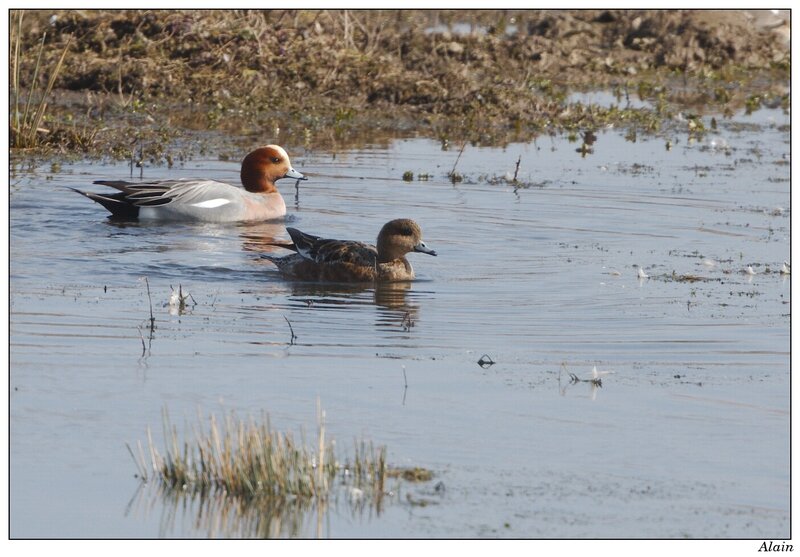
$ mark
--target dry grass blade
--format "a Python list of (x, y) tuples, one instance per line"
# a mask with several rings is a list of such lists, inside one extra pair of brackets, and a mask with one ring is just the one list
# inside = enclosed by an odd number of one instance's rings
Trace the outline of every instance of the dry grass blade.
[(297, 338), (296, 334), (295, 334), (291, 323), (285, 315), (284, 318), (286, 321), (290, 329), (290, 345), (294, 345), (294, 342)]
[(152, 471), (157, 474), (159, 472), (158, 465), (160, 458), (155, 449), (152, 439), (152, 434), (150, 429), (148, 426), (147, 431), (146, 430), (150, 451)]
[[(60, 72), (72, 41), (71, 36), (65, 45), (58, 62), (55, 68), (51, 74), (46, 88), (43, 97), (45, 99), (47, 98), (52, 90), (56, 80)], [(37, 115), (36, 126), (40, 123), (43, 113), (42, 105), (40, 105), (40, 110)]]
[(456, 171), (457, 165), (463, 153), (467, 143), (468, 142), (464, 141), (459, 152), (453, 167), (451, 171), (448, 175), (453, 183), (461, 181), (462, 179), (461, 175), (457, 174)]
[[(28, 118), (32, 101), (36, 90), (42, 55), (44, 50), (46, 35), (46, 33), (43, 33), (38, 52), (33, 75), (31, 82), (31, 86), (26, 100), (25, 109), (22, 119), (22, 125), (29, 134), (30, 132), (30, 127)], [(40, 105), (44, 102), (46, 96), (43, 96)], [(33, 129), (33, 135), (36, 131), (35, 127)], [(32, 137), (27, 139), (32, 142)], [(19, 128), (17, 131), (21, 131)]]
[(154, 322), (155, 322), (153, 311), (152, 299), (149, 286), (149, 280), (145, 275), (144, 279), (146, 286), (147, 293), (149, 302), (150, 316), (150, 332), (152, 336), (155, 328)]
[(19, 118), (19, 84), (20, 62), (20, 46), (22, 31), (22, 25), (23, 11), (16, 11), (17, 23), (16, 33), (12, 40), (14, 45), (14, 56), (12, 60), (13, 65), (12, 76), (12, 93), (14, 101), (13, 105), (14, 107), (13, 130), (19, 130), (20, 121)]
[[(145, 464), (143, 460), (141, 461), (137, 458), (132, 449), (128, 443), (124, 444), (135, 463), (139, 471), (138, 474), (143, 481), (147, 481), (147, 473)], [(139, 444), (139, 448), (141, 449), (141, 444)]]
[(521, 161), (521, 155), (520, 155), (516, 163), (515, 169), (513, 177), (512, 182), (515, 183), (517, 182), (518, 174)]
[(319, 399), (317, 399), (317, 417), (319, 425), (318, 432), (318, 454), (319, 462), (317, 466), (317, 485), (321, 487), (323, 483), (322, 471), (324, 466), (324, 451), (325, 447), (324, 442), (325, 433), (324, 418), (324, 414), (321, 409)]

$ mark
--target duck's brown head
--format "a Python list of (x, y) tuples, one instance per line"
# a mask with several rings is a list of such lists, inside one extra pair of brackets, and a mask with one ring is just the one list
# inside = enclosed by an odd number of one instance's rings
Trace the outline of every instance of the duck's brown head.
[(285, 177), (303, 180), (307, 179), (305, 176), (292, 168), (288, 155), (284, 149), (277, 145), (270, 145), (256, 149), (248, 154), (243, 160), (241, 170), (241, 181), (246, 190), (255, 193), (271, 193), (278, 192), (274, 182)]
[(436, 252), (426, 246), (422, 239), (422, 232), (418, 224), (410, 219), (396, 219), (386, 223), (382, 228), (377, 239), (378, 261), (386, 262), (401, 258), (407, 253), (414, 251), (436, 256)]

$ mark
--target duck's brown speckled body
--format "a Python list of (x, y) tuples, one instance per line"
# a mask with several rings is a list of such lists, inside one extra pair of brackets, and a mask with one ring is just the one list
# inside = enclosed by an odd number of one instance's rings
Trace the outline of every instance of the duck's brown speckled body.
[(436, 256), (436, 252), (428, 248), (422, 240), (422, 233), (418, 224), (409, 219), (396, 219), (385, 224), (378, 235), (377, 247), (363, 242), (326, 239), (301, 232), (293, 228), (286, 228), (294, 244), (278, 244), (297, 253), (284, 257), (264, 256), (274, 263), (286, 278), (301, 280), (335, 282), (379, 282), (406, 281), (414, 279), (414, 269), (404, 255), (414, 251)]

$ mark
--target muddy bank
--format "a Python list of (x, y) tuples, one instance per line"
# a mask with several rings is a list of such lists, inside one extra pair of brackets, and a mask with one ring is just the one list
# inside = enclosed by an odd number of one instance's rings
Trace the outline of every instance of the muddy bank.
[[(412, 131), (443, 140), (491, 145), (550, 133), (586, 131), (612, 125), (652, 134), (671, 128), (677, 133), (698, 133), (678, 112), (730, 114), (744, 106), (753, 111), (763, 104), (788, 106), (789, 69), (788, 25), (772, 12), (652, 11), (317, 11), (105, 11), (25, 11), (20, 23), (14, 11), (11, 17), (12, 114), (30, 98), (36, 107), (62, 53), (66, 52), (33, 144), (20, 153), (58, 152), (67, 155), (134, 158), (169, 164), (205, 148), (225, 155), (237, 145), (275, 141), (291, 146), (331, 149)], [(612, 90), (621, 99), (633, 97), (648, 101), (644, 108), (614, 108), (566, 101), (570, 92), (600, 88)], [(17, 134), (12, 117), (12, 145)]]

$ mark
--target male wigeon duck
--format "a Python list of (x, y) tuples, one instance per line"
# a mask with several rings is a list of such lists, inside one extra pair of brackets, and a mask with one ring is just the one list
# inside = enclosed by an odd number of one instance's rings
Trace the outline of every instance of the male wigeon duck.
[(286, 216), (285, 203), (274, 182), (282, 178), (307, 179), (304, 175), (293, 169), (286, 151), (278, 145), (269, 145), (252, 151), (243, 159), (240, 176), (243, 188), (219, 181), (204, 179), (182, 179), (132, 183), (124, 181), (98, 180), (93, 183), (116, 188), (120, 193), (106, 195), (74, 190), (102, 205), (115, 217), (129, 219), (191, 220), (207, 222), (224, 222), (269, 220)]
[(264, 255), (266, 259), (272, 261), (286, 278), (302, 280), (339, 282), (406, 281), (414, 279), (414, 270), (404, 254), (414, 251), (436, 256), (436, 252), (425, 245), (419, 225), (411, 219), (396, 219), (385, 224), (378, 235), (376, 247), (362, 242), (325, 239), (305, 233), (290, 227), (286, 229), (294, 244), (274, 244), (298, 252), (284, 257)]

